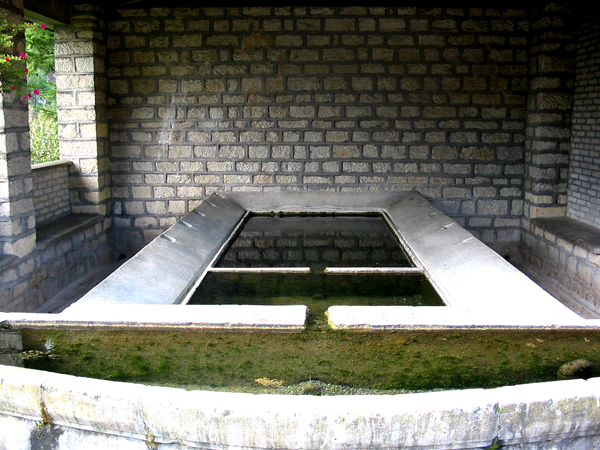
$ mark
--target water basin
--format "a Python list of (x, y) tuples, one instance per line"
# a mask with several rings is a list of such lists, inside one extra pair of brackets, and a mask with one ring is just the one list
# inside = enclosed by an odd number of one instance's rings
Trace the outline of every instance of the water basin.
[(445, 304), (421, 270), (417, 269), (380, 214), (357, 215), (307, 214), (250, 215), (235, 238), (208, 272), (188, 301), (187, 305), (214, 304), (280, 305), (306, 305), (312, 315), (323, 315), (332, 305), (395, 306), (441, 306)]

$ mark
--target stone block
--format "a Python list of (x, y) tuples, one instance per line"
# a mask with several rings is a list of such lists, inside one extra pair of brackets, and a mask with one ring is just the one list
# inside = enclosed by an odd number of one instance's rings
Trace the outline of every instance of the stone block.
[(289, 113), (290, 111), (290, 117), (302, 118), (303, 117), (313, 117), (315, 116), (316, 108), (313, 106), (299, 106), (291, 105), (290, 108)]
[(480, 214), (487, 215), (508, 215), (508, 200), (477, 200), (477, 209)]
[(399, 142), (400, 138), (399, 133), (395, 131), (375, 131), (372, 135), (374, 143), (375, 142)]
[(538, 109), (562, 110), (567, 111), (571, 110), (573, 102), (573, 98), (572, 95), (565, 93), (550, 93), (544, 92), (536, 94), (536, 105)]
[(348, 61), (355, 61), (355, 51), (351, 49), (342, 49), (344, 48), (330, 49), (323, 49), (323, 61), (327, 62)]
[(297, 47), (303, 45), (302, 36), (296, 35), (277, 35), (275, 38), (275, 45), (283, 47)]
[(304, 176), (302, 177), (303, 183), (310, 184), (327, 184), (331, 183), (331, 178), (327, 176), (316, 176), (313, 175), (309, 176)]
[(318, 90), (320, 83), (318, 77), (290, 77), (287, 82), (289, 90), (294, 91), (307, 91)]
[(59, 57), (63, 56), (76, 55), (93, 55), (94, 53), (93, 43), (89, 41), (75, 41), (69, 42), (61, 41), (57, 41), (55, 45), (55, 54)]
[(397, 32), (406, 30), (406, 20), (403, 18), (380, 18), (378, 21), (378, 25), (379, 31), (386, 32)]

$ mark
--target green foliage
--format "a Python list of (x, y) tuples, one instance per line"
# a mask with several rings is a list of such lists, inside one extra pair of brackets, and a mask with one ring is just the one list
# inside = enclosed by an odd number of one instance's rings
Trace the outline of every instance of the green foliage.
[(25, 33), (26, 41), (27, 69), (28, 67), (27, 82), (30, 92), (39, 92), (39, 95), (32, 98), (30, 102), (38, 111), (41, 108), (55, 108), (56, 90), (56, 86), (54, 80), (54, 38), (53, 33), (46, 29), (39, 27), (32, 27), (27, 29)]
[(30, 27), (25, 30), (26, 42), (26, 46), (27, 62), (30, 73), (34, 72), (38, 72), (46, 74), (50, 74), (54, 72), (54, 38), (53, 34), (50, 30), (39, 27)]
[(30, 134), (31, 160), (32, 164), (36, 164), (55, 160), (59, 159), (59, 145), (56, 108), (40, 109), (30, 108), (29, 120)]
[(26, 71), (25, 62), (25, 53), (14, 54), (14, 40), (18, 34), (31, 26), (28, 24), (16, 24), (8, 22), (5, 16), (0, 21), (0, 92), (8, 92), (15, 91), (20, 95), (26, 93), (27, 89), (22, 87), (25, 83), (25, 75)]
[(56, 103), (56, 85), (54, 79), (54, 38), (53, 33), (43, 27), (30, 27), (25, 31), (27, 55), (27, 64), (29, 71), (27, 77), (27, 83), (30, 91), (39, 92), (39, 95), (32, 97), (29, 104), (30, 130), (30, 145), (33, 164), (59, 159), (59, 146)]
[[(30, 145), (33, 164), (59, 159), (59, 155), (56, 104), (56, 86), (54, 80), (54, 37), (52, 32), (43, 25), (39, 26), (31, 23), (19, 24), (10, 23), (6, 17), (1, 17), (0, 24), (0, 92), (13, 92), (29, 101)], [(15, 54), (15, 38), (21, 33), (25, 33), (26, 53)]]

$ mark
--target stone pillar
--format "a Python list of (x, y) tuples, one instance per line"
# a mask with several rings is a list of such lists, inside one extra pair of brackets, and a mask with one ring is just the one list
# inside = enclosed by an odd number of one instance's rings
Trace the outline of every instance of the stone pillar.
[(73, 161), (73, 169), (71, 175), (71, 205), (73, 214), (98, 214), (105, 215), (109, 212), (110, 192), (106, 90), (107, 83), (104, 58), (106, 53), (104, 30), (105, 26), (102, 11), (92, 5), (73, 5), (72, 17), (69, 26), (57, 27), (55, 33), (56, 77), (60, 148), (61, 159)]
[(567, 6), (556, 3), (549, 3), (534, 9), (531, 25), (530, 88), (527, 111), (527, 130), (525, 164), (525, 218), (561, 217), (566, 214), (571, 121), (575, 35), (572, 24), (573, 18)]
[(0, 324), (0, 365), (23, 367), (23, 353), (22, 338), (20, 333), (18, 330), (14, 330)]
[[(31, 168), (31, 158), (29, 144), (28, 112), (27, 101), (19, 99), (14, 93), (5, 94), (0, 92), (0, 256), (12, 255), (22, 257), (32, 252), (35, 248), (36, 241), (35, 222), (35, 213), (33, 201), (33, 184)], [(8, 3), (0, 2), (0, 11), (8, 16), (9, 20), (23, 23), (23, 13), (22, 4), (14, 6), (15, 2)], [(24, 51), (24, 36), (16, 38), (15, 51), (20, 52)]]

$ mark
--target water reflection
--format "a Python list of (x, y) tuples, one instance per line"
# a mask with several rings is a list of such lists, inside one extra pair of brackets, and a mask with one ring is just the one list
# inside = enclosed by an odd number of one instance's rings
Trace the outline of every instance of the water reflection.
[(409, 267), (413, 265), (384, 221), (380, 216), (253, 216), (249, 220), (216, 267), (307, 267), (319, 271), (328, 266), (343, 267)]

